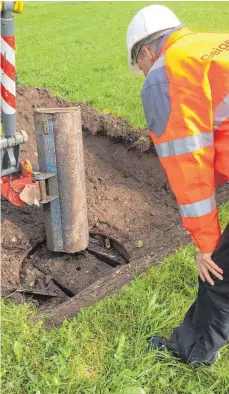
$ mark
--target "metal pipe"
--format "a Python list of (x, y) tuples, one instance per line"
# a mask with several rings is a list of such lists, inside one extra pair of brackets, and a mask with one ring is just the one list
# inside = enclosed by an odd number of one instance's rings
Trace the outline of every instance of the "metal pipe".
[(49, 194), (58, 195), (58, 199), (49, 203), (44, 205), (47, 240), (48, 249), (55, 251), (63, 251), (71, 253), (78, 252), (86, 249), (88, 245), (89, 239), (87, 211), (84, 168), (84, 161), (81, 118), (80, 108), (60, 108), (56, 109), (37, 109), (34, 114), (35, 118), (35, 126), (38, 150), (39, 166), (41, 172), (55, 173), (56, 177), (47, 180)]
[(1, 122), (0, 137), (1, 141), (0, 164), (1, 177), (19, 171), (19, 158), (20, 144), (26, 141), (23, 134), (23, 142), (20, 134), (16, 133), (16, 83), (15, 60), (15, 32), (13, 12), (17, 13), (21, 13), (23, 9), (23, 2), (5, 1), (1, 3)]
[(16, 131), (16, 84), (15, 61), (15, 33), (13, 12), (14, 8), (14, 2), (8, 1), (4, 3), (3, 11), (1, 13), (1, 107), (2, 117), (1, 121), (3, 134), (7, 137), (15, 135)]

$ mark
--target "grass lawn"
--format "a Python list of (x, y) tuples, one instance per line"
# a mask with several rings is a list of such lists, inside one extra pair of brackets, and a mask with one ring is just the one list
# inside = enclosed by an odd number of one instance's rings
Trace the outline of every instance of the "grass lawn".
[[(125, 40), (127, 27), (134, 14), (142, 7), (151, 3), (149, 2), (85, 2), (53, 3), (36, 2), (25, 5), (24, 13), (16, 16), (17, 51), (17, 68), (20, 82), (24, 84), (49, 88), (57, 95), (73, 101), (83, 101), (89, 103), (104, 112), (111, 112), (121, 116), (138, 126), (144, 126), (145, 124), (140, 95), (143, 78), (132, 76), (129, 72), (127, 64), (127, 54)], [(161, 4), (168, 4), (177, 14), (182, 22), (195, 31), (228, 32), (229, 9), (227, 2), (169, 2)]]
[[(161, 334), (168, 336), (171, 331), (182, 319), (185, 312), (195, 297), (197, 275), (194, 261), (195, 249), (191, 244), (169, 257), (161, 267), (152, 268), (147, 275), (137, 278), (117, 294), (100, 302), (95, 306), (82, 311), (73, 321), (65, 323), (61, 328), (46, 333), (41, 323), (34, 326), (32, 319), (34, 313), (32, 305), (15, 306), (11, 304), (2, 304), (2, 394), (11, 394), (117, 394), (229, 394), (229, 347), (224, 347), (220, 353), (220, 358), (214, 367), (207, 368), (201, 367), (194, 369), (179, 363), (166, 354), (159, 362), (155, 353), (146, 351), (146, 338), (152, 334)], [(122, 116), (139, 126), (144, 126), (143, 113), (140, 100), (140, 90), (142, 79), (132, 77), (128, 72), (126, 59), (125, 38), (126, 29), (132, 16), (144, 3), (129, 2), (117, 3), (86, 3), (44, 4), (26, 4), (24, 14), (16, 16), (17, 30), (17, 66), (20, 83), (49, 88), (57, 95), (75, 101), (85, 101), (105, 112), (112, 112)], [(228, 31), (228, 7), (226, 2), (178, 2), (168, 4), (188, 26), (197, 31)], [(224, 227), (229, 220), (229, 202), (220, 211), (221, 222)]]
[[(181, 320), (186, 310), (193, 300), (196, 292), (196, 270), (194, 262), (195, 249), (191, 245), (170, 256), (161, 267), (151, 268), (147, 275), (137, 278), (117, 294), (100, 302), (95, 306), (82, 311), (73, 321), (67, 322), (60, 328), (47, 333), (40, 324), (35, 326), (32, 322), (33, 311), (31, 305), (16, 306), (4, 304), (2, 310), (3, 332), (2, 342), (3, 362), (2, 374), (3, 378), (2, 394), (30, 394), (38, 392), (42, 394), (171, 394), (229, 394), (229, 346), (222, 348), (217, 364), (209, 368), (201, 367), (194, 369), (180, 363), (168, 355), (164, 356), (162, 360), (158, 361), (155, 353), (146, 351), (146, 339), (152, 334), (163, 334), (167, 336), (170, 332)], [(229, 220), (229, 202), (221, 210), (220, 216), (223, 227)]]

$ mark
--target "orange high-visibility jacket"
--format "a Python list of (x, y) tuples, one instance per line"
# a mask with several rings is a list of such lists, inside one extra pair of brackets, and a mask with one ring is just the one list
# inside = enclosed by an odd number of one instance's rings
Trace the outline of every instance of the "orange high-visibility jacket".
[(142, 91), (142, 100), (150, 134), (161, 162), (177, 200), (185, 228), (190, 232), (195, 243), (202, 252), (209, 253), (213, 251), (217, 245), (220, 235), (220, 230), (215, 198), (215, 187), (216, 183), (222, 184), (229, 179), (229, 35), (223, 34), (192, 33), (188, 28), (180, 26), (166, 34), (157, 52), (157, 59), (146, 77)]

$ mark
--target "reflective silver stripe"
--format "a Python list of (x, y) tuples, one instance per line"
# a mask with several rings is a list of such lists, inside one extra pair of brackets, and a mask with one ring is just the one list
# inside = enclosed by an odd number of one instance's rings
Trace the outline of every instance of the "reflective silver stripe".
[(197, 202), (192, 204), (179, 205), (179, 207), (182, 217), (200, 217), (209, 213), (214, 209), (216, 208), (215, 192), (210, 198), (203, 200)]
[(194, 136), (190, 136), (175, 140), (158, 144), (154, 144), (157, 151), (158, 156), (161, 158), (172, 156), (175, 156), (187, 153), (194, 152), (198, 150), (209, 146), (213, 146), (214, 140), (213, 132), (203, 132)]
[(229, 95), (227, 95), (218, 105), (215, 109), (213, 113), (213, 118), (214, 130), (216, 130), (223, 122), (225, 120), (228, 118), (229, 118)]

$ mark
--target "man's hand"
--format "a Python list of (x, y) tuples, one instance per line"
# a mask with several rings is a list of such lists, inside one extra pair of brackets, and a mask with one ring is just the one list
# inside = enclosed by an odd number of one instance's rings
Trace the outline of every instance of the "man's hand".
[(210, 275), (210, 272), (216, 277), (221, 280), (223, 280), (223, 270), (216, 265), (211, 258), (212, 253), (201, 253), (201, 252), (197, 254), (196, 261), (199, 275), (203, 282), (208, 281), (212, 286), (214, 285), (214, 281), (212, 279)]

